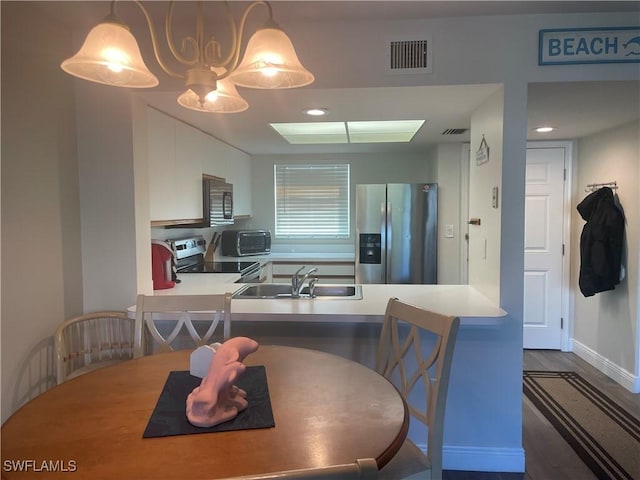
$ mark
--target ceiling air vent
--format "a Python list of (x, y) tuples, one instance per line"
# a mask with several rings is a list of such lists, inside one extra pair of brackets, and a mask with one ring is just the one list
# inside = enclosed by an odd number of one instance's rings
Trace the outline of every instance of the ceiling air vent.
[(394, 73), (432, 73), (432, 67), (431, 63), (432, 55), (430, 38), (424, 38), (419, 40), (397, 39), (390, 39), (388, 43), (387, 56), (387, 71)]
[(469, 130), (465, 128), (451, 128), (444, 130), (441, 135), (458, 135), (466, 133)]

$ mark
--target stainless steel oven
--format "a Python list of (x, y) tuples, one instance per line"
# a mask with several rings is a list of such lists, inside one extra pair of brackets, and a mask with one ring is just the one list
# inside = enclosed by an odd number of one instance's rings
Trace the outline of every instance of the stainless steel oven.
[(176, 272), (182, 274), (205, 274), (228, 273), (236, 273), (240, 274), (240, 278), (236, 283), (260, 283), (265, 281), (265, 274), (261, 266), (260, 262), (244, 260), (208, 262), (204, 261), (204, 254), (206, 251), (206, 243), (202, 237), (191, 237), (170, 241), (176, 253)]

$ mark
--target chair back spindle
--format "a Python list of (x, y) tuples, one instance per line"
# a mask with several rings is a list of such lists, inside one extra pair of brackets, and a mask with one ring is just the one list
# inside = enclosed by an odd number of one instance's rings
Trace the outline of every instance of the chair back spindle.
[(91, 313), (70, 319), (62, 323), (56, 330), (54, 337), (57, 382), (61, 383), (66, 380), (103, 366), (133, 358), (134, 352), (134, 333), (135, 319), (131, 318), (123, 311), (102, 311)]

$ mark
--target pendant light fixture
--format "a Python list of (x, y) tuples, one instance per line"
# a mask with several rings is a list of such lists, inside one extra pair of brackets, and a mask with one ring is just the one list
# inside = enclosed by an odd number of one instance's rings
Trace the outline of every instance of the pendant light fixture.
[[(178, 97), (178, 103), (183, 107), (203, 112), (228, 113), (237, 113), (248, 109), (249, 105), (247, 101), (238, 94), (235, 84), (229, 79), (217, 80), (215, 89), (205, 94), (203, 103), (200, 97), (195, 91), (190, 88)], [(215, 71), (224, 69), (213, 69)]]
[[(229, 21), (232, 39), (224, 55), (222, 45), (211, 35), (205, 40), (203, 2), (197, 1), (195, 36), (183, 37), (181, 50), (176, 49), (172, 35), (174, 1), (169, 2), (165, 22), (166, 44), (174, 60), (187, 68), (184, 72), (176, 71), (168, 66), (161, 57), (159, 41), (149, 14), (141, 2), (134, 1), (144, 14), (149, 30), (156, 60), (164, 72), (170, 76), (183, 79), (187, 88), (178, 98), (178, 103), (186, 108), (207, 112), (231, 113), (245, 111), (249, 105), (237, 92), (236, 85), (250, 88), (269, 89), (295, 88), (307, 85), (314, 81), (314, 76), (300, 62), (290, 39), (273, 19), (271, 5), (265, 1), (254, 1), (245, 8), (238, 24), (231, 14), (228, 4), (224, 3)], [(115, 9), (116, 2), (112, 0), (110, 14), (99, 24), (90, 31), (78, 53), (61, 63), (61, 68), (67, 73), (86, 80), (115, 86), (135, 88), (150, 88), (160, 84), (157, 78), (145, 65), (136, 40), (125, 23), (116, 16)], [(243, 60), (238, 64), (242, 47), (242, 37), (248, 15), (258, 4), (268, 8), (268, 19), (264, 27), (256, 31), (248, 41)]]
[(252, 88), (275, 89), (294, 88), (308, 85), (314, 81), (314, 76), (302, 66), (297, 56), (292, 42), (280, 27), (271, 20), (269, 24), (255, 33), (248, 42), (245, 54), (241, 63), (231, 74), (232, 81), (240, 86)]
[(90, 31), (78, 53), (61, 63), (61, 68), (66, 72), (77, 77), (87, 80), (110, 85), (123, 86), (134, 88), (148, 88), (157, 86), (159, 82), (156, 76), (148, 70), (143, 60), (136, 40), (129, 30), (128, 26), (124, 24), (112, 14), (107, 17)]

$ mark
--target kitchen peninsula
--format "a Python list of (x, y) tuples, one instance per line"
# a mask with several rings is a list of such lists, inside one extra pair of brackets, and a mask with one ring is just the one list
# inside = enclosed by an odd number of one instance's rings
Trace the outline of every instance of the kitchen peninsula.
[[(277, 321), (380, 322), (389, 298), (397, 297), (406, 302), (448, 315), (460, 316), (463, 325), (467, 323), (492, 325), (499, 321), (506, 313), (483, 296), (472, 287), (465, 285), (381, 285), (367, 284), (362, 286), (363, 298), (358, 300), (348, 299), (256, 299), (234, 299), (232, 303), (232, 321)], [(153, 295), (169, 295), (186, 294), (191, 295), (232, 293), (241, 288), (244, 284), (233, 283), (240, 277), (236, 274), (196, 275), (183, 274), (178, 276), (180, 282), (172, 289), (155, 291)]]
[[(281, 299), (250, 299), (234, 298), (231, 309), (233, 321), (335, 322), (352, 323), (381, 322), (389, 298), (396, 297), (402, 300), (439, 313), (461, 317), (462, 324), (467, 323), (493, 325), (507, 314), (474, 288), (466, 285), (366, 284), (362, 284), (362, 299), (323, 299), (319, 298)], [(266, 279), (266, 283), (290, 283), (292, 273), (302, 267), (305, 273), (312, 267), (319, 267), (315, 274), (319, 279), (318, 285), (335, 283), (334, 278), (339, 279), (338, 283), (354, 283), (354, 255), (350, 253), (279, 253), (267, 255), (255, 255), (242, 257), (216, 256), (215, 261), (224, 263), (242, 261), (260, 262), (262, 270), (268, 270), (273, 273), (261, 277)], [(244, 287), (239, 273), (194, 274), (177, 272), (178, 282), (174, 288), (154, 291), (154, 295), (193, 295), (233, 293)], [(273, 271), (280, 265), (285, 266), (274, 276)]]
[[(392, 297), (436, 311), (461, 317), (461, 326), (456, 341), (446, 413), (444, 439), (444, 469), (483, 471), (524, 471), (524, 455), (520, 435), (518, 408), (522, 392), (521, 365), (503, 360), (521, 355), (521, 345), (513, 341), (515, 331), (521, 329), (505, 311), (492, 303), (473, 287), (466, 285), (371, 285), (362, 285), (362, 299), (233, 299), (231, 336), (248, 335), (263, 344), (292, 345), (320, 350), (344, 356), (374, 368), (377, 339), (388, 299)], [(174, 289), (155, 291), (154, 295), (198, 294), (234, 292), (244, 285), (236, 283), (238, 275), (179, 275), (180, 282)], [(409, 437), (424, 449), (426, 437), (422, 431), (410, 429)], [(431, 341), (425, 337), (422, 342)]]

